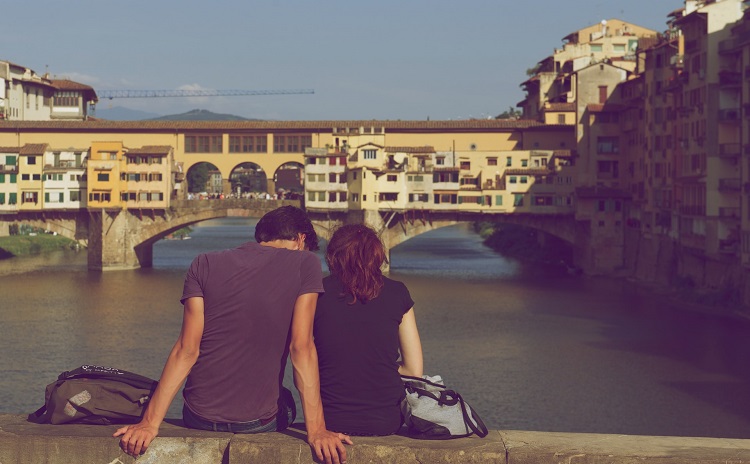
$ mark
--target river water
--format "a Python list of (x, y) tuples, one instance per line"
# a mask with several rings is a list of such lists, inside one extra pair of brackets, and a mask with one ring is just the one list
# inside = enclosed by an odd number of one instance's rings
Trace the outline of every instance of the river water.
[[(468, 226), (453, 226), (413, 238), (392, 250), (391, 277), (405, 282), (412, 294), (425, 354), (425, 371), (440, 375), (478, 411), (490, 428), (524, 430), (750, 438), (750, 323), (679, 310), (657, 300), (626, 282), (571, 276), (556, 271), (522, 266), (486, 248)], [(234, 246), (252, 237), (253, 220), (235, 218), (204, 222), (194, 228), (191, 240), (161, 241), (154, 246), (154, 268), (101, 273), (87, 272), (85, 252), (64, 252), (0, 261), (0, 411), (18, 413), (31, 412), (43, 403), (44, 386), (62, 372), (86, 363), (117, 367), (156, 378), (180, 329), (181, 307), (179, 302), (184, 274), (193, 257), (200, 252)], [(182, 400), (178, 396), (168, 416), (178, 418)]]

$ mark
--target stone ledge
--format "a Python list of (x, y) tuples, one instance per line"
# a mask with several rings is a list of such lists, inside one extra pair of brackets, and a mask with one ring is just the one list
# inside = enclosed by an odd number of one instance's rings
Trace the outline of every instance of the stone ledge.
[[(489, 437), (441, 441), (416, 440), (401, 436), (381, 437), (352, 437), (356, 445), (348, 447), (349, 463), (466, 463), (535, 464), (542, 463), (611, 464), (653, 463), (657, 464), (726, 463), (750, 463), (750, 440), (677, 437), (659, 437), (519, 431), (491, 431)], [(31, 424), (25, 420), (25, 416), (0, 414), (0, 464), (31, 463), (63, 464), (76, 463), (127, 464), (134, 462), (167, 464), (178, 463), (294, 463), (305, 464), (314, 462), (303, 431), (297, 428), (285, 432), (254, 435), (238, 435), (190, 430), (171, 422), (163, 425), (160, 435), (145, 454), (136, 460), (124, 454), (119, 448), (117, 439), (110, 437), (117, 426), (65, 425), (59, 426)]]

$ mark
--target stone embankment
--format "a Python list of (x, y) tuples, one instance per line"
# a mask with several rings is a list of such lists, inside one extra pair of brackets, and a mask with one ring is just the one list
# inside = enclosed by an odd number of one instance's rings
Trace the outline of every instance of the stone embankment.
[[(492, 463), (533, 464), (542, 463), (611, 464), (652, 463), (664, 464), (717, 463), (750, 463), (750, 439), (730, 439), (532, 432), (528, 431), (491, 431), (488, 437), (481, 439), (475, 437), (446, 441), (422, 441), (399, 436), (381, 437), (354, 437), (355, 445), (348, 447), (348, 464), (369, 463)], [(0, 464), (31, 463), (62, 464), (77, 463), (124, 464), (135, 462), (164, 464), (181, 463), (314, 463), (303, 429), (293, 429), (285, 432), (254, 435), (238, 435), (190, 430), (173, 423), (164, 425), (159, 436), (147, 452), (136, 460), (120, 451), (117, 439), (111, 437), (116, 426), (63, 425), (59, 426), (30, 424), (21, 415), (0, 415)]]

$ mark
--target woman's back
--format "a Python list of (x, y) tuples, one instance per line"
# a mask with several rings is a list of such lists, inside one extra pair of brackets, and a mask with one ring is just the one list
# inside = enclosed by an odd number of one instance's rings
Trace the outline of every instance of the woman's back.
[(400, 282), (383, 277), (383, 286), (376, 298), (366, 302), (359, 300), (352, 302), (352, 294), (346, 294), (342, 282), (334, 275), (324, 279), (325, 294), (319, 298), (314, 323), (314, 334), (319, 360), (321, 392), (327, 429), (353, 434), (384, 435), (396, 432), (401, 424), (400, 402), (404, 395), (404, 389), (399, 374), (399, 328), (403, 315), (412, 308), (413, 302), (406, 287)]

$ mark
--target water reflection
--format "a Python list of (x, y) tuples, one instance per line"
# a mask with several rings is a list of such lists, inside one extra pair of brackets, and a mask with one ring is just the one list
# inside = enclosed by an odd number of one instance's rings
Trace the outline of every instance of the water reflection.
[[(558, 271), (524, 267), (487, 249), (465, 225), (434, 231), (403, 243), (392, 251), (392, 277), (404, 281), (412, 292), (425, 351), (425, 371), (441, 375), (473, 404), (491, 428), (662, 435), (744, 437), (750, 435), (750, 376), (746, 364), (750, 351), (745, 342), (750, 334), (747, 324), (684, 311), (625, 282), (569, 276)], [(69, 252), (0, 263), (0, 289), (3, 295), (0, 331), (0, 371), (0, 403), (7, 412), (30, 412), (43, 402), (43, 387), (61, 371), (86, 363), (107, 364), (157, 378), (180, 328), (181, 315), (179, 300), (185, 270), (198, 252), (232, 247), (252, 238), (254, 220), (226, 219), (196, 225), (191, 240), (158, 242), (154, 249), (154, 269), (97, 273), (87, 273), (85, 253)], [(180, 400), (170, 409), (170, 416), (179, 416)]]

